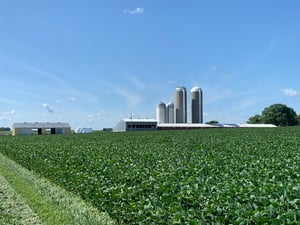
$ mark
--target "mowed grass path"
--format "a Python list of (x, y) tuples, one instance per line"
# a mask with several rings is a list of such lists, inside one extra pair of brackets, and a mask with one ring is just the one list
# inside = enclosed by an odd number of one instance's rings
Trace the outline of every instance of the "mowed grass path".
[(118, 222), (128, 224), (297, 224), (300, 219), (300, 130), (298, 126), (293, 128), (245, 129), (221, 129), (178, 131), (133, 132), (129, 133), (98, 133), (79, 135), (68, 135), (24, 137), (6, 137), (2, 139), (2, 152), (27, 168), (34, 171), (71, 192), (80, 196), (101, 211), (106, 212)]
[(38, 217), (25, 202), (21, 196), (16, 192), (8, 181), (1, 175), (0, 176), (0, 224), (3, 225), (15, 224), (16, 225), (21, 225), (25, 224), (30, 225), (36, 225), (43, 224)]
[(50, 225), (60, 225), (87, 224), (91, 225), (106, 224), (115, 224), (105, 213), (101, 214), (93, 207), (85, 203), (79, 198), (67, 192), (61, 188), (40, 177), (17, 164), (16, 163), (0, 153), (0, 225), (8, 225), (12, 224), (17, 225), (37, 225), (41, 224)]

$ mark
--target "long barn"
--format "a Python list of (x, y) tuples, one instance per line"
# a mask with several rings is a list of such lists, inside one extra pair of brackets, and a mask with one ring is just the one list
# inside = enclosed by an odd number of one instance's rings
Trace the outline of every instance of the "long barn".
[(69, 124), (67, 123), (59, 123), (61, 122), (53, 123), (47, 122), (43, 123), (37, 122), (33, 123), (25, 122), (23, 123), (14, 123), (13, 125), (12, 134), (15, 135), (31, 135), (35, 133), (39, 135), (46, 134), (67, 134), (71, 133), (71, 128)]

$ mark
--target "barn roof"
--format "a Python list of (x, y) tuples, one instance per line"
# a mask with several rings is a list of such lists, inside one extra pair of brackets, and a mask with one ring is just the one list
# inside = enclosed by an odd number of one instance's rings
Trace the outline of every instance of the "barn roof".
[(46, 122), (33, 122), (35, 123), (29, 122), (25, 122), (23, 123), (15, 123), (13, 124), (13, 128), (33, 128), (31, 129), (43, 128), (47, 129), (54, 128), (70, 128), (70, 127), (69, 123), (64, 123), (58, 122), (54, 123)]
[(149, 122), (154, 123), (158, 121), (154, 119), (144, 118), (132, 118), (134, 119), (128, 118), (124, 118), (126, 119), (121, 119), (125, 122)]
[(166, 128), (209, 128), (218, 127), (213, 125), (208, 124), (198, 123), (162, 123), (157, 125), (159, 126), (157, 127)]
[(273, 127), (278, 127), (276, 125), (270, 124), (240, 124), (239, 127), (245, 127), (250, 128), (255, 127), (259, 128), (260, 127), (264, 128)]

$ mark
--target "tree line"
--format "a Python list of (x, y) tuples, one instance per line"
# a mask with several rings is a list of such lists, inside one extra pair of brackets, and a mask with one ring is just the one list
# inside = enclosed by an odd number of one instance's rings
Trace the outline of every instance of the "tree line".
[[(288, 107), (284, 104), (273, 104), (268, 107), (264, 108), (264, 109), (261, 114), (257, 114), (249, 118), (247, 122), (249, 124), (273, 124), (277, 126), (293, 126), (300, 125), (300, 115), (297, 115), (293, 108)], [(214, 125), (219, 123), (218, 121), (214, 120), (205, 123), (208, 124)]]
[(8, 127), (0, 127), (0, 131), (9, 131), (12, 130)]
[(300, 115), (297, 115), (293, 108), (288, 107), (284, 104), (274, 104), (270, 106), (265, 108), (264, 109), (261, 114), (257, 114), (253, 116), (248, 119), (247, 123), (252, 124), (273, 124), (277, 126), (291, 126), (300, 125)]

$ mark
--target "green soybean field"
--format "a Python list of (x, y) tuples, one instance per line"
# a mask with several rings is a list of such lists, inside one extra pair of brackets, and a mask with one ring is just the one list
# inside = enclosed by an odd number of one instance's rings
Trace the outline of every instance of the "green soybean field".
[(119, 224), (299, 224), (300, 218), (300, 127), (292, 127), (288, 128), (244, 128), (212, 129), (177, 131), (162, 131), (115, 133), (98, 132), (86, 134), (31, 136), (2, 136), (0, 152), (24, 167), (40, 175), (70, 192), (79, 196), (101, 212), (105, 212)]

